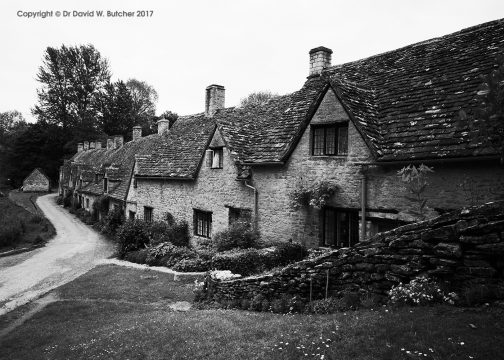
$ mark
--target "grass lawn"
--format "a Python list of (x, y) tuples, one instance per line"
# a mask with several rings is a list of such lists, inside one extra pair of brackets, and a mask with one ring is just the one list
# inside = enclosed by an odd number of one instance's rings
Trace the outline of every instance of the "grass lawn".
[(13, 190), (9, 192), (9, 199), (33, 214), (38, 215), (43, 215), (42, 211), (37, 207), (36, 202), (37, 198), (48, 194), (48, 192), (24, 192), (17, 190)]
[[(45, 242), (55, 235), (55, 230), (52, 224), (46, 219), (42, 215), (36, 214), (36, 211), (30, 212), (13, 202), (7, 197), (0, 197), (0, 252), (11, 250), (17, 248), (29, 247), (36, 244), (40, 244)], [(29, 201), (29, 197), (25, 197), (23, 201)]]
[[(53, 292), (52, 296), (56, 299), (19, 326), (0, 338), (0, 358), (5, 359), (498, 359), (504, 356), (504, 310), (497, 308), (482, 308), (468, 309), (443, 306), (416, 308), (381, 308), (377, 310), (362, 310), (323, 316), (283, 315), (232, 310), (204, 310), (174, 311), (168, 306), (174, 302), (192, 300), (191, 283), (175, 282), (166, 274), (107, 265), (100, 266), (83, 276)], [(34, 307), (33, 303), (0, 317), (0, 329), (7, 326)]]

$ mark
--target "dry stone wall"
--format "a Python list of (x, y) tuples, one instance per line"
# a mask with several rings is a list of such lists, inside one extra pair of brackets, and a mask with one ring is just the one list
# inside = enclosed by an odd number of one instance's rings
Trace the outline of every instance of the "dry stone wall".
[(445, 281), (450, 281), (456, 289), (462, 290), (475, 284), (486, 284), (504, 288), (504, 202), (495, 202), (446, 214), (431, 220), (404, 226), (378, 235), (366, 242), (353, 247), (336, 250), (322, 256), (292, 264), (271, 274), (225, 281), (207, 280), (207, 297), (217, 299), (239, 299), (250, 298), (259, 293), (270, 299), (277, 298), (284, 294), (296, 294), (308, 299), (311, 295), (313, 299), (322, 298), (325, 294), (327, 284), (330, 295), (336, 295), (342, 291), (364, 290), (380, 295), (385, 295), (392, 286), (401, 282), (406, 282), (422, 274)]

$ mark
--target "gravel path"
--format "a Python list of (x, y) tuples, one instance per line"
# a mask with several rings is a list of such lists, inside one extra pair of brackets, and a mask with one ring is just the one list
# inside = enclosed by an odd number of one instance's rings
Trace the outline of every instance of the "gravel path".
[(55, 203), (56, 193), (37, 198), (37, 204), (44, 214), (56, 228), (57, 235), (42, 248), (34, 251), (4, 258), (0, 258), (0, 315), (4, 314), (19, 306), (24, 304), (66, 283), (87, 272), (103, 259), (113, 254), (113, 245), (102, 236), (81, 222)]

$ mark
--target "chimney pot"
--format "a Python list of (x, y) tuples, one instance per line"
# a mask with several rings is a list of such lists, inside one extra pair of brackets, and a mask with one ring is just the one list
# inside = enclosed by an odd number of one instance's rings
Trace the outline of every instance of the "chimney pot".
[(82, 143), (78, 143), (77, 147), (77, 151), (78, 153), (83, 151), (83, 143), (81, 142)]
[(89, 141), (84, 141), (84, 151), (89, 150)]
[(322, 70), (330, 66), (331, 66), (331, 58), (332, 50), (325, 47), (321, 46), (316, 48), (311, 49), (309, 53), (310, 57), (309, 70), (309, 76), (321, 74)]
[(89, 145), (90, 150), (91, 149), (95, 149), (95, 141), (91, 141)]
[(161, 135), (168, 134), (169, 130), (169, 120), (164, 118), (159, 119), (157, 122), (158, 135)]
[(107, 150), (110, 150), (114, 149), (114, 139), (112, 138), (108, 138), (107, 141)]
[(206, 88), (205, 111), (205, 117), (212, 117), (216, 111), (225, 107), (225, 90), (224, 86), (214, 84), (209, 86)]
[(132, 140), (135, 141), (141, 138), (142, 136), (142, 127), (140, 126), (135, 126), (133, 127)]
[(124, 140), (124, 139), (123, 135), (117, 135), (115, 136), (114, 137), (114, 141), (115, 149), (118, 149), (123, 146)]
[(100, 149), (102, 148), (102, 144), (101, 139), (100, 141), (96, 141), (95, 146), (96, 149)]

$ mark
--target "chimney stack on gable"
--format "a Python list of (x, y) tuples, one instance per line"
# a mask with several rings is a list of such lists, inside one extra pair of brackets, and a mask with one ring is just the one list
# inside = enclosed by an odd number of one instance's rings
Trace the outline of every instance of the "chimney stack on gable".
[(169, 120), (164, 118), (159, 119), (157, 122), (158, 135), (164, 135), (169, 133)]
[(118, 149), (123, 146), (124, 140), (124, 139), (123, 135), (117, 135), (113, 137), (115, 138), (114, 139), (115, 149)]
[(142, 136), (142, 127), (140, 126), (134, 126), (133, 129), (132, 136), (132, 140), (135, 141), (141, 138)]
[(205, 111), (205, 117), (212, 117), (216, 111), (225, 107), (225, 90), (224, 86), (214, 84), (209, 86), (206, 88)]
[(83, 151), (83, 143), (81, 142), (82, 143), (78, 143), (77, 146), (77, 152), (79, 153)]
[(89, 141), (84, 141), (84, 151), (90, 150), (89, 149)]
[(97, 141), (96, 140), (95, 149), (100, 149), (102, 148), (102, 144), (101, 140)]
[(317, 75), (321, 74), (322, 70), (326, 68), (331, 66), (331, 58), (332, 50), (322, 46), (315, 48), (310, 50), (309, 54), (310, 56), (309, 72), (309, 76)]
[(114, 149), (114, 139), (112, 138), (107, 138), (107, 150), (111, 150)]

